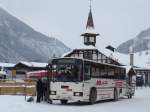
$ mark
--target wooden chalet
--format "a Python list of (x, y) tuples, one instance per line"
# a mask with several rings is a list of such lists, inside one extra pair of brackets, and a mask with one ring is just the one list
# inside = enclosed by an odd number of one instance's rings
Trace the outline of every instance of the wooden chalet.
[(19, 78), (24, 78), (27, 72), (33, 71), (46, 70), (46, 67), (47, 63), (43, 63), (33, 62), (26, 62), (22, 61), (18, 63), (11, 69), (16, 71), (16, 77)]
[(93, 48), (89, 49), (91, 48), (86, 48), (88, 49), (75, 49), (67, 54), (64, 55), (64, 57), (69, 57), (82, 58), (86, 59), (91, 60), (102, 63), (106, 63), (110, 64), (121, 65), (118, 61), (115, 60), (110, 57), (105, 55), (97, 49), (95, 48), (91, 49)]

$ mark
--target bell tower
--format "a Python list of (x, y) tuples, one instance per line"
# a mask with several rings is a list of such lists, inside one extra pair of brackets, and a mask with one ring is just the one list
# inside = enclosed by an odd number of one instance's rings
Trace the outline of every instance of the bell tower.
[(96, 38), (99, 34), (95, 32), (95, 29), (93, 19), (92, 13), (91, 0), (90, 1), (90, 9), (87, 22), (86, 29), (85, 33), (80, 36), (83, 36), (84, 40), (84, 44), (87, 45), (91, 45), (95, 46), (96, 42)]

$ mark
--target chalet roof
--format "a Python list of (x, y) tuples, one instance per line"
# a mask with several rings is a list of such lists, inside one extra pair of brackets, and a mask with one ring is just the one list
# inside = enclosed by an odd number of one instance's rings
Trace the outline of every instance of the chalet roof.
[(74, 51), (75, 50), (79, 50), (77, 49), (82, 50), (96, 50), (98, 48), (96, 46), (88, 45), (90, 46), (82, 45), (81, 47), (77, 47), (73, 49), (66, 53), (65, 52), (66, 55)]
[(43, 63), (35, 62), (31, 62), (21, 61), (14, 66), (17, 66), (18, 64), (22, 64), (29, 67), (37, 67), (41, 68), (46, 67), (46, 65), (49, 63)]
[(128, 73), (132, 68), (132, 66), (124, 66), (126, 69), (126, 73)]
[(15, 64), (10, 63), (6, 63), (0, 62), (0, 67), (14, 67)]
[(95, 47), (91, 45), (88, 46), (84, 45), (81, 47), (73, 49), (68, 52), (64, 53), (61, 57), (64, 57), (70, 54), (71, 53), (75, 50), (96, 50), (96, 47)]
[(137, 70), (142, 71), (142, 70), (146, 71), (150, 71), (150, 68), (146, 68), (140, 67), (142, 68), (135, 68), (135, 70)]
[(122, 66), (126, 68), (126, 73), (128, 74), (132, 69), (135, 74), (136, 74), (136, 73), (135, 69), (131, 66), (130, 65), (128, 66)]
[(85, 50), (91, 50), (95, 49), (96, 51), (96, 47), (95, 47), (91, 45), (88, 46), (84, 45), (82, 47), (73, 49), (63, 54), (61, 57), (65, 57), (65, 56), (70, 54), (71, 53), (75, 50), (80, 50), (78, 49), (82, 50), (80, 49)]
[(91, 50), (95, 49), (96, 50), (98, 48), (92, 45), (88, 45), (90, 46), (83, 45), (82, 47), (78, 48), (78, 47), (74, 49), (80, 49), (87, 50)]

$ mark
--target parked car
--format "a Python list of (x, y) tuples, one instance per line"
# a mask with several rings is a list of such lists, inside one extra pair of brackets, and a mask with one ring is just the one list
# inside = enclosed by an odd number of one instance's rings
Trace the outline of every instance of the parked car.
[(6, 79), (7, 75), (7, 73), (2, 66), (1, 68), (0, 66), (0, 79)]
[(139, 75), (139, 73), (136, 77), (136, 86), (143, 86), (144, 84), (144, 80), (143, 75)]

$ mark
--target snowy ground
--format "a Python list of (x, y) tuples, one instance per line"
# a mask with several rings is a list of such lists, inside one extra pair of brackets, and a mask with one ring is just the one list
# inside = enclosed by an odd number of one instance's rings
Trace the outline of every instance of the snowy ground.
[(60, 104), (55, 102), (55, 104), (48, 104), (43, 102), (38, 104), (34, 102), (32, 103), (25, 102), (24, 96), (0, 96), (0, 112), (150, 112), (150, 88), (142, 88), (144, 89), (138, 88), (140, 89), (136, 90), (136, 93), (133, 99), (122, 99), (116, 102), (110, 101), (104, 102), (100, 102), (94, 105), (82, 105), (80, 106), (76, 104), (60, 105)]

